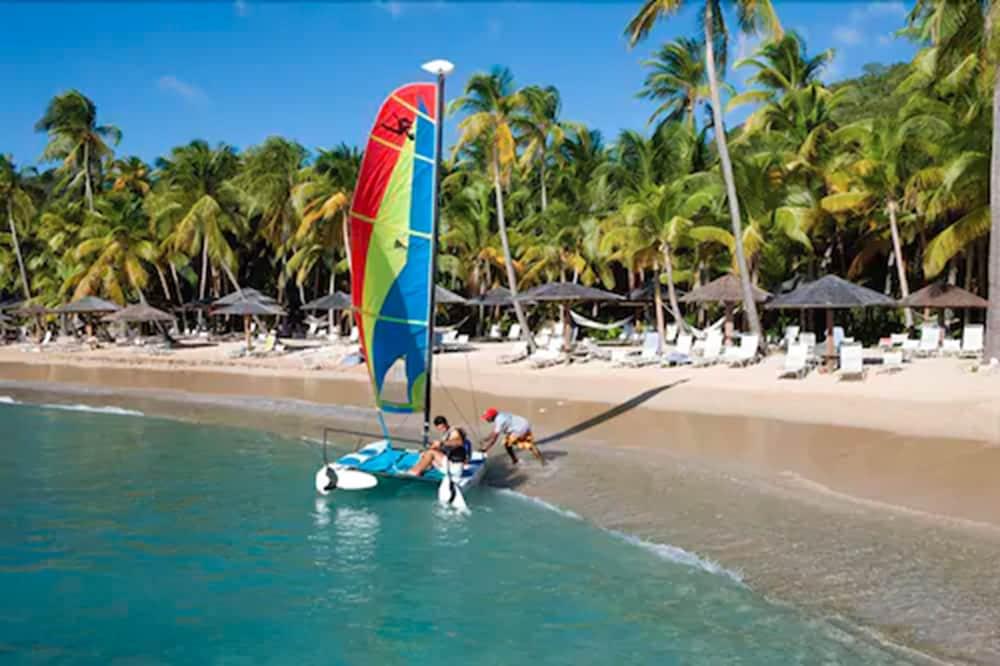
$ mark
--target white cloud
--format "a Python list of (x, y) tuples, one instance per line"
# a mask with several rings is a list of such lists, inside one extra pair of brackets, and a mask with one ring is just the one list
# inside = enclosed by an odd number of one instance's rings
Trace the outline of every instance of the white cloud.
[(862, 33), (857, 28), (846, 26), (839, 26), (833, 30), (833, 38), (837, 41), (847, 45), (855, 45), (861, 42), (862, 38)]
[(158, 78), (157, 85), (161, 90), (175, 95), (190, 103), (198, 103), (207, 101), (208, 97), (202, 89), (195, 85), (184, 81), (173, 75), (166, 75)]
[(875, 16), (879, 15), (884, 16), (896, 16), (902, 18), (907, 15), (906, 7), (902, 1), (886, 2), (879, 2), (871, 2), (866, 5), (865, 11), (868, 15)]
[(248, 10), (248, 6), (246, 0), (234, 0), (233, 7), (234, 12), (237, 16), (242, 17), (246, 17)]

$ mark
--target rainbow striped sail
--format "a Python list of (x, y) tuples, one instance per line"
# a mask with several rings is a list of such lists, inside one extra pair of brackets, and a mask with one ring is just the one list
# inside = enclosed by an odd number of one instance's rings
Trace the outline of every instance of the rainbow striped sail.
[[(365, 151), (350, 213), (352, 272), (352, 296), (354, 312), (378, 407), (384, 411), (408, 413), (423, 410), (428, 360), (428, 327), (432, 316), (430, 296), (436, 178), (435, 132), (439, 114), (436, 104), (436, 86), (432, 83), (413, 83), (397, 89), (383, 103), (376, 118)], [(406, 391), (392, 391), (392, 399), (386, 396), (388, 373), (401, 363)]]

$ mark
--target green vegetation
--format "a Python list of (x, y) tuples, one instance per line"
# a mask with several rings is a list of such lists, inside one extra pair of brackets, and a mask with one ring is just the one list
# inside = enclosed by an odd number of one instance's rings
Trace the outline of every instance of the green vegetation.
[[(502, 68), (474, 75), (450, 107), (462, 130), (443, 177), (442, 269), (450, 286), (473, 296), (499, 284), (516, 291), (547, 280), (572, 280), (622, 291), (654, 279), (656, 299), (677, 315), (677, 288), (696, 286), (728, 271), (772, 291), (791, 278), (812, 278), (831, 272), (900, 297), (934, 279), (949, 279), (992, 299), (987, 357), (1000, 355), (1000, 202), (990, 203), (991, 180), (997, 177), (993, 107), (1000, 103), (992, 34), (997, 2), (919, 0), (902, 30), (923, 47), (912, 63), (867, 66), (862, 77), (825, 86), (818, 77), (832, 53), (810, 53), (798, 35), (783, 31), (770, 1), (734, 2), (739, 29), (765, 38), (755, 55), (732, 65), (750, 72), (751, 89), (737, 96), (725, 82), (728, 30), (718, 0), (701, 0), (704, 34), (653, 47), (639, 95), (655, 104), (650, 128), (606, 140), (597, 131), (562, 119), (559, 93), (554, 87), (518, 87), (511, 72)], [(42, 159), (51, 169), (38, 173), (0, 156), (0, 292), (51, 304), (92, 293), (123, 302), (144, 299), (167, 306), (226, 293), (236, 284), (256, 287), (293, 303), (348, 286), (348, 208), (361, 152), (347, 145), (314, 152), (277, 136), (244, 151), (196, 140), (149, 165), (135, 157), (114, 158), (121, 131), (101, 122), (96, 104), (78, 91), (69, 91), (50, 100), (35, 128), (50, 138)], [(680, 0), (649, 0), (625, 29), (633, 45), (655, 34), (655, 23), (678, 9)], [(724, 131), (721, 93), (729, 93), (729, 106), (752, 105), (744, 125)], [(760, 326), (750, 300), (744, 305), (749, 327)], [(518, 308), (517, 317), (528, 331), (527, 316)]]

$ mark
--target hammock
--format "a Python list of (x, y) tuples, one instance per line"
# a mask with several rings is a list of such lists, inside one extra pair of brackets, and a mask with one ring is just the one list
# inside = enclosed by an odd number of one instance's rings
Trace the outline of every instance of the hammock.
[(631, 322), (632, 316), (626, 318), (615, 322), (604, 324), (580, 315), (570, 309), (569, 313), (574, 323), (581, 327), (605, 331), (609, 331), (613, 329), (620, 328)]
[(443, 325), (435, 324), (435, 331), (440, 332), (452, 331), (453, 330), (458, 330), (464, 323), (470, 319), (471, 315), (467, 315), (467, 316), (458, 322), (454, 324), (448, 325)]

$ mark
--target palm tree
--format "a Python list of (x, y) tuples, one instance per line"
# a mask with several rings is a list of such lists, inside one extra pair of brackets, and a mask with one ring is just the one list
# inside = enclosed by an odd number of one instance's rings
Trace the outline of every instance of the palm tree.
[(667, 122), (681, 120), (694, 130), (698, 105), (707, 101), (710, 96), (705, 70), (704, 44), (698, 40), (682, 37), (663, 46), (653, 57), (642, 62), (643, 66), (651, 70), (647, 75), (638, 96), (650, 100), (662, 101), (649, 118), (650, 124), (659, 118)]
[(909, 17), (911, 29), (917, 37), (930, 45), (918, 58), (936, 75), (945, 81), (968, 80), (985, 96), (988, 92), (992, 97), (992, 139), (989, 182), (990, 230), (988, 292), (990, 305), (987, 317), (987, 332), (984, 359), (1000, 358), (1000, 68), (997, 61), (997, 49), (1000, 27), (1000, 6), (995, 2), (982, 2), (978, 0), (918, 0)]
[(0, 204), (5, 209), (11, 241), (18, 266), (23, 292), (26, 299), (31, 299), (31, 293), (24, 259), (19, 240), (17, 224), (25, 224), (34, 217), (35, 211), (34, 203), (28, 192), (28, 187), (26, 181), (26, 172), (16, 169), (11, 157), (7, 155), (0, 155)]
[[(728, 34), (720, 0), (704, 0), (701, 18), (704, 34), (706, 70), (710, 91), (713, 122), (713, 132), (717, 145), (729, 207), (737, 261), (742, 286), (745, 314), (752, 332), (759, 335), (762, 330), (753, 295), (742, 242), (742, 228), (739, 206), (728, 148), (719, 87), (719, 77), (716, 70), (716, 58), (720, 60), (720, 65), (724, 67), (727, 48)], [(770, 0), (735, 0), (741, 30), (748, 33), (764, 32), (772, 37), (781, 38), (782, 29)], [(628, 24), (626, 31), (630, 44), (634, 45), (647, 36), (658, 19), (677, 12), (683, 0), (645, 0), (639, 11)]]
[(223, 144), (213, 149), (205, 141), (197, 140), (187, 145), (172, 149), (170, 158), (158, 159), (159, 182), (157, 187), (147, 200), (150, 215), (155, 225), (170, 228), (169, 233), (163, 243), (165, 251), (193, 256), (201, 254), (199, 298), (205, 299), (209, 277), (208, 273), (210, 260), (227, 273), (234, 286), (238, 286), (232, 271), (236, 264), (235, 254), (227, 238), (227, 234), (235, 234), (240, 228), (237, 193), (231, 181), (239, 171), (240, 161), (233, 147)]
[(485, 148), (486, 170), (493, 181), (499, 231), (503, 252), (509, 290), (512, 294), (514, 309), (524, 337), (530, 350), (534, 350), (534, 342), (521, 303), (517, 298), (518, 287), (504, 213), (503, 185), (508, 181), (511, 167), (516, 158), (516, 144), (511, 125), (513, 117), (517, 114), (523, 103), (523, 98), (514, 89), (513, 76), (507, 68), (494, 68), (489, 74), (475, 74), (469, 79), (463, 95), (452, 103), (450, 112), (463, 111), (468, 114), (459, 124), (461, 135), (454, 149), (457, 152), (475, 142), (483, 142)]
[(810, 58), (804, 40), (796, 32), (787, 32), (780, 39), (762, 44), (754, 55), (737, 62), (735, 68), (750, 67), (756, 70), (746, 83), (758, 86), (758, 90), (738, 96), (729, 104), (732, 105), (738, 101), (773, 101), (790, 92), (803, 89), (816, 82), (824, 67), (833, 60), (834, 52), (831, 48)]
[(130, 191), (141, 197), (146, 195), (151, 191), (150, 174), (150, 166), (140, 158), (135, 156), (131, 156), (127, 158), (115, 160), (111, 165), (112, 191), (118, 192), (125, 191)]
[(552, 86), (543, 87), (529, 86), (520, 91), (523, 102), (523, 112), (512, 117), (511, 126), (522, 135), (518, 137), (525, 145), (521, 158), (522, 167), (529, 168), (537, 163), (539, 172), (541, 208), (544, 212), (548, 205), (546, 177), (546, 162), (549, 158), (550, 150), (557, 152), (566, 139), (567, 125), (559, 120), (561, 101), (558, 90)]
[(53, 97), (43, 116), (35, 125), (36, 131), (48, 132), (49, 141), (42, 155), (43, 160), (62, 160), (61, 168), (70, 179), (69, 186), (73, 186), (82, 180), (88, 209), (94, 211), (94, 199), (93, 184), (96, 176), (100, 174), (102, 161), (112, 156), (113, 152), (107, 141), (116, 146), (121, 138), (121, 131), (113, 125), (98, 125), (96, 104), (78, 91), (72, 90)]
[(158, 257), (158, 250), (150, 235), (148, 221), (143, 211), (141, 199), (126, 194), (113, 194), (99, 200), (96, 211), (90, 213), (80, 235), (83, 240), (75, 247), (73, 254), (79, 264), (64, 286), (64, 290), (73, 289), (73, 299), (93, 294), (102, 293), (119, 304), (125, 304), (129, 291), (145, 302), (144, 290), (148, 283), (149, 275), (145, 266), (154, 264)]

